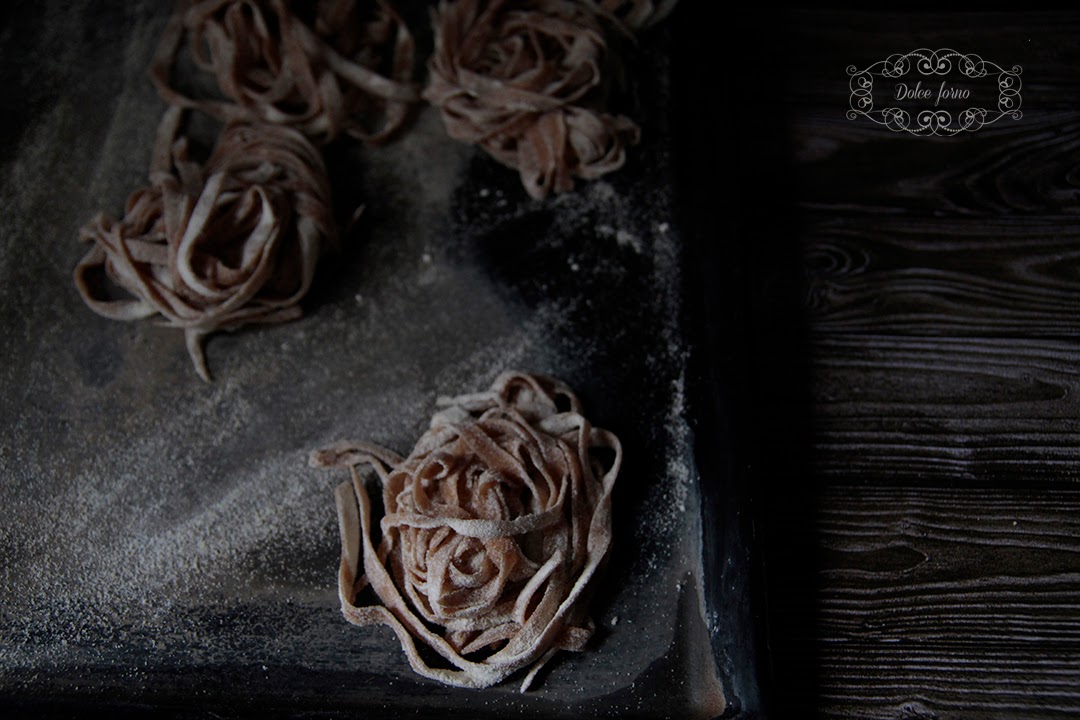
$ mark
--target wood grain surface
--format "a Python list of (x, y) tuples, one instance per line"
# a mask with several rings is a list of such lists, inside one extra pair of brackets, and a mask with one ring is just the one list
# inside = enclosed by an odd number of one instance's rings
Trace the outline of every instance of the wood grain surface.
[(881, 218), (870, 228), (842, 215), (822, 219), (806, 234), (807, 300), (814, 329), (818, 332), (1026, 338), (1076, 338), (1080, 299), (1075, 291), (1080, 270), (1080, 224), (1065, 217), (1041, 218), (1001, 218), (990, 227), (984, 222), (967, 219)]
[(819, 641), (822, 670), (821, 707), (840, 715), (970, 717), (980, 712), (1005, 717), (1074, 717), (1080, 693), (1077, 677), (1080, 647), (1080, 493), (1075, 488), (1023, 489), (892, 488), (833, 487), (824, 493), (816, 527), (823, 553)]
[[(748, 377), (738, 401), (744, 415), (744, 466), (758, 487), (764, 527), (775, 716), (787, 717), (886, 718), (1051, 718), (1080, 716), (1080, 247), (1080, 13), (1043, 13), (816, 11), (759, 9), (739, 21), (738, 67), (754, 69), (733, 83), (731, 104), (758, 110), (728, 124), (740, 137), (734, 156), (741, 181), (733, 202), (738, 248), (727, 251), (728, 281), (738, 285), (723, 297), (740, 303), (734, 318), (745, 327), (730, 367)], [(865, 119), (848, 120), (848, 65), (864, 67), (893, 53), (946, 46), (1023, 69), (1023, 117), (959, 136), (926, 138), (892, 132)]]

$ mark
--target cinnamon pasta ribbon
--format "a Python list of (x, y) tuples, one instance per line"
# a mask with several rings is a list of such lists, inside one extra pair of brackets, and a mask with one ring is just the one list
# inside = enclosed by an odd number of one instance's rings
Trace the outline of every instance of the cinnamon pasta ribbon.
[(605, 68), (610, 60), (606, 29), (596, 8), (587, 2), (568, 0), (443, 0), (435, 14), (435, 51), (429, 62), (430, 78), (423, 97), (440, 108), (447, 131), (452, 138), (478, 145), (498, 161), (519, 171), (524, 188), (535, 198), (573, 189), (574, 178), (595, 179), (624, 165), (626, 147), (639, 141), (639, 128), (626, 117), (607, 113), (604, 109), (609, 82)]
[[(594, 630), (585, 608), (591, 585), (612, 543), (611, 493), (621, 464), (621, 444), (611, 432), (592, 427), (568, 386), (549, 378), (508, 371), (500, 376), (488, 392), (446, 400), (407, 458), (364, 442), (341, 442), (311, 454), (313, 467), (349, 467), (353, 480), (338, 487), (336, 496), (342, 545), (339, 588), (342, 611), (348, 621), (358, 625), (387, 625), (395, 632), (413, 669), (423, 676), (459, 687), (486, 688), (525, 668), (521, 689), (524, 693), (540, 669), (558, 650), (581, 650)], [(372, 467), (380, 481), (385, 514), (380, 523), (381, 539), (376, 548), (371, 503), (359, 468)], [(448, 667), (433, 666), (420, 655), (418, 644), (426, 645), (442, 657)], [(369, 585), (381, 604), (358, 605), (358, 593)]]
[[(302, 315), (298, 303), (309, 289), (321, 251), (337, 243), (328, 183), (321, 155), (299, 132), (279, 126), (232, 123), (224, 129), (204, 167), (189, 158), (187, 140), (179, 134), (182, 112), (175, 108), (167, 111), (159, 127), (149, 186), (132, 193), (120, 221), (101, 214), (81, 230), (80, 239), (93, 245), (74, 270), (75, 284), (87, 305), (102, 316), (124, 321), (158, 316), (166, 325), (184, 329), (189, 354), (201, 378), (211, 379), (201, 343), (207, 334), (248, 324), (286, 322)], [(115, 299), (102, 281), (106, 277), (132, 297)]]
[[(150, 71), (161, 97), (172, 105), (202, 110), (226, 120), (257, 120), (294, 127), (319, 143), (329, 142), (343, 133), (374, 144), (385, 141), (404, 124), (411, 106), (419, 100), (418, 90), (412, 83), (416, 47), (407, 27), (387, 0), (318, 0), (309, 4), (292, 0), (182, 0), (164, 33)], [(193, 98), (177, 89), (171, 80), (184, 41), (196, 66), (213, 75), (227, 100)]]

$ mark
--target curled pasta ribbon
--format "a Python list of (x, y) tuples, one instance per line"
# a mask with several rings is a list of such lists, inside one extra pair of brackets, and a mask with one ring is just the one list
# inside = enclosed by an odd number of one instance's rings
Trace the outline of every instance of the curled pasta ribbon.
[[(312, 4), (285, 0), (182, 0), (161, 40), (151, 68), (151, 77), (163, 99), (175, 106), (199, 109), (226, 120), (257, 120), (294, 127), (319, 143), (329, 142), (344, 133), (370, 143), (384, 142), (404, 124), (411, 106), (420, 100), (418, 90), (412, 83), (415, 55), (414, 41), (403, 21), (386, 0), (318, 0)], [(194, 99), (175, 88), (171, 79), (185, 38), (196, 66), (214, 75), (220, 90), (229, 100)]]
[[(621, 446), (614, 434), (591, 426), (571, 389), (554, 379), (515, 372), (501, 374), (488, 392), (440, 400), (443, 406), (407, 458), (365, 442), (340, 442), (311, 454), (313, 467), (349, 467), (353, 482), (339, 485), (336, 495), (342, 546), (339, 586), (342, 613), (349, 622), (359, 625), (387, 625), (395, 632), (414, 671), (451, 686), (486, 688), (527, 667), (521, 688), (524, 693), (542, 667), (560, 650), (582, 650), (594, 630), (586, 606), (592, 582), (612, 544), (611, 494), (621, 463)], [(385, 514), (380, 521), (381, 541), (374, 546), (371, 502), (359, 469), (371, 466), (380, 480)], [(431, 647), (449, 667), (433, 667), (418, 652), (418, 643)], [(381, 604), (357, 605), (358, 593), (369, 585)]]
[[(80, 239), (93, 245), (74, 270), (74, 282), (87, 305), (100, 315), (124, 321), (158, 316), (166, 325), (184, 329), (189, 354), (200, 377), (210, 380), (202, 343), (207, 334), (252, 323), (284, 322), (301, 316), (299, 301), (308, 293), (322, 249), (336, 244), (336, 231), (331, 210), (329, 185), (320, 153), (299, 133), (284, 127), (231, 124), (225, 128), (204, 167), (189, 159), (186, 139), (178, 135), (183, 112), (175, 108), (167, 111), (159, 127), (149, 185), (131, 194), (121, 221), (101, 214), (81, 230)], [(107, 278), (134, 297), (115, 299), (102, 281)]]
[(566, 0), (461, 0), (443, 1), (435, 14), (435, 51), (429, 62), (430, 78), (423, 97), (439, 108), (450, 137), (478, 145), (498, 161), (519, 171), (525, 189), (535, 198), (573, 189), (574, 178), (593, 179), (620, 168), (625, 163), (625, 148), (639, 141), (639, 128), (627, 118), (604, 112), (608, 81), (605, 65), (610, 61), (604, 26), (597, 11), (587, 3)]

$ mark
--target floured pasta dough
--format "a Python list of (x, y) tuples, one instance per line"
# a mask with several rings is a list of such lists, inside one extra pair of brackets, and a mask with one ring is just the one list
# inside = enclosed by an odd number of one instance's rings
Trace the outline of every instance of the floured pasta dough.
[(574, 178), (595, 179), (624, 165), (626, 147), (639, 143), (639, 129), (630, 119), (606, 112), (610, 54), (605, 18), (614, 11), (598, 12), (590, 3), (567, 0), (459, 0), (441, 3), (434, 17), (436, 43), (429, 65), (430, 77), (423, 97), (440, 108), (449, 136), (462, 141), (477, 144), (498, 161), (519, 171), (524, 188), (535, 198), (573, 189)]
[[(394, 630), (415, 672), (450, 685), (472, 688), (490, 687), (518, 670), (527, 669), (521, 688), (525, 692), (542, 666), (559, 650), (581, 650), (594, 631), (586, 606), (591, 584), (612, 544), (611, 492), (621, 465), (621, 445), (613, 433), (593, 427), (583, 415), (579, 400), (565, 384), (549, 378), (510, 371), (500, 376), (488, 392), (440, 400), (442, 407), (407, 458), (364, 442), (340, 442), (311, 454), (313, 467), (349, 467), (353, 480), (338, 487), (336, 496), (342, 544), (339, 590), (343, 616), (356, 625), (386, 625)], [(360, 469), (370, 466), (379, 478), (385, 510), (378, 547), (373, 543), (371, 503)], [(417, 642), (430, 647), (446, 661), (447, 667), (433, 667), (419, 655)], [(357, 605), (358, 593), (369, 585), (381, 604)]]
[[(74, 281), (87, 306), (103, 316), (124, 321), (159, 316), (167, 325), (184, 329), (189, 353), (201, 378), (211, 379), (201, 343), (207, 334), (252, 323), (277, 323), (300, 317), (299, 302), (309, 290), (321, 250), (336, 243), (336, 229), (331, 210), (329, 185), (320, 153), (299, 133), (286, 127), (235, 123), (226, 126), (204, 167), (189, 158), (187, 141), (179, 132), (183, 112), (175, 108), (167, 111), (160, 125), (150, 175), (150, 185), (133, 193), (119, 222), (101, 214), (81, 230), (80, 239), (93, 245), (74, 270)], [(118, 300), (108, 292), (103, 275), (134, 297)]]
[[(415, 55), (414, 41), (404, 22), (386, 0), (321, 0), (315, 3), (296, 3), (285, 0), (184, 0), (166, 28), (151, 68), (151, 76), (162, 97), (171, 105), (202, 110), (226, 120), (257, 120), (294, 127), (318, 142), (329, 142), (343, 133), (374, 144), (385, 140), (402, 127), (411, 105), (419, 100), (418, 90), (412, 83)], [(189, 96), (176, 88), (172, 77), (179, 53), (186, 48), (197, 67), (213, 75), (227, 100)]]

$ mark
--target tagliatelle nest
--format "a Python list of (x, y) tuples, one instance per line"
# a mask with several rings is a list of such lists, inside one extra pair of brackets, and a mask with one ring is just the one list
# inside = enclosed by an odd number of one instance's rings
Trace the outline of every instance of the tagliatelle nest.
[[(166, 325), (184, 329), (189, 353), (201, 378), (210, 379), (201, 342), (207, 334), (252, 323), (277, 323), (300, 317), (299, 302), (308, 292), (322, 248), (337, 244), (325, 167), (317, 150), (298, 132), (281, 126), (230, 124), (224, 129), (204, 167), (189, 159), (186, 139), (178, 135), (183, 112), (174, 108), (166, 113), (159, 128), (149, 185), (129, 197), (124, 217), (118, 221), (101, 214), (80, 231), (80, 239), (94, 245), (74, 270), (74, 281), (88, 307), (103, 316), (123, 321), (159, 316)], [(103, 275), (134, 297), (118, 300), (109, 294)]]
[(625, 163), (625, 147), (639, 142), (639, 129), (629, 118), (606, 113), (609, 49), (603, 16), (622, 11), (618, 7), (600, 12), (591, 3), (569, 0), (459, 0), (441, 3), (435, 15), (435, 51), (429, 62), (430, 80), (423, 96), (439, 108), (450, 137), (478, 145), (503, 164), (518, 170), (526, 190), (535, 198), (573, 189), (574, 178), (593, 179), (620, 168)]
[[(529, 668), (520, 688), (525, 691), (543, 665), (559, 650), (581, 650), (594, 630), (586, 608), (590, 585), (612, 544), (611, 492), (621, 464), (621, 445), (613, 433), (593, 427), (583, 415), (579, 401), (566, 385), (549, 378), (510, 372), (500, 376), (488, 392), (439, 401), (443, 407), (407, 458), (365, 442), (341, 442), (311, 454), (312, 466), (350, 468), (353, 482), (339, 485), (336, 496), (342, 544), (339, 591), (344, 618), (357, 625), (386, 625), (394, 630), (415, 672), (453, 686), (476, 688), (492, 686), (520, 669)], [(371, 466), (380, 479), (385, 513), (377, 548), (373, 533), (371, 503), (359, 468)], [(432, 648), (450, 667), (433, 667), (421, 657), (417, 642)], [(381, 604), (357, 606), (357, 594), (369, 584)]]
[[(343, 132), (370, 143), (383, 142), (404, 124), (411, 105), (420, 99), (412, 80), (415, 51), (413, 39), (403, 21), (386, 0), (183, 0), (163, 35), (150, 74), (161, 95), (171, 105), (199, 109), (227, 120), (257, 120), (292, 126), (319, 142), (329, 142)], [(212, 74), (227, 100), (193, 98), (178, 90), (173, 83), (177, 57), (185, 42), (197, 67)]]

